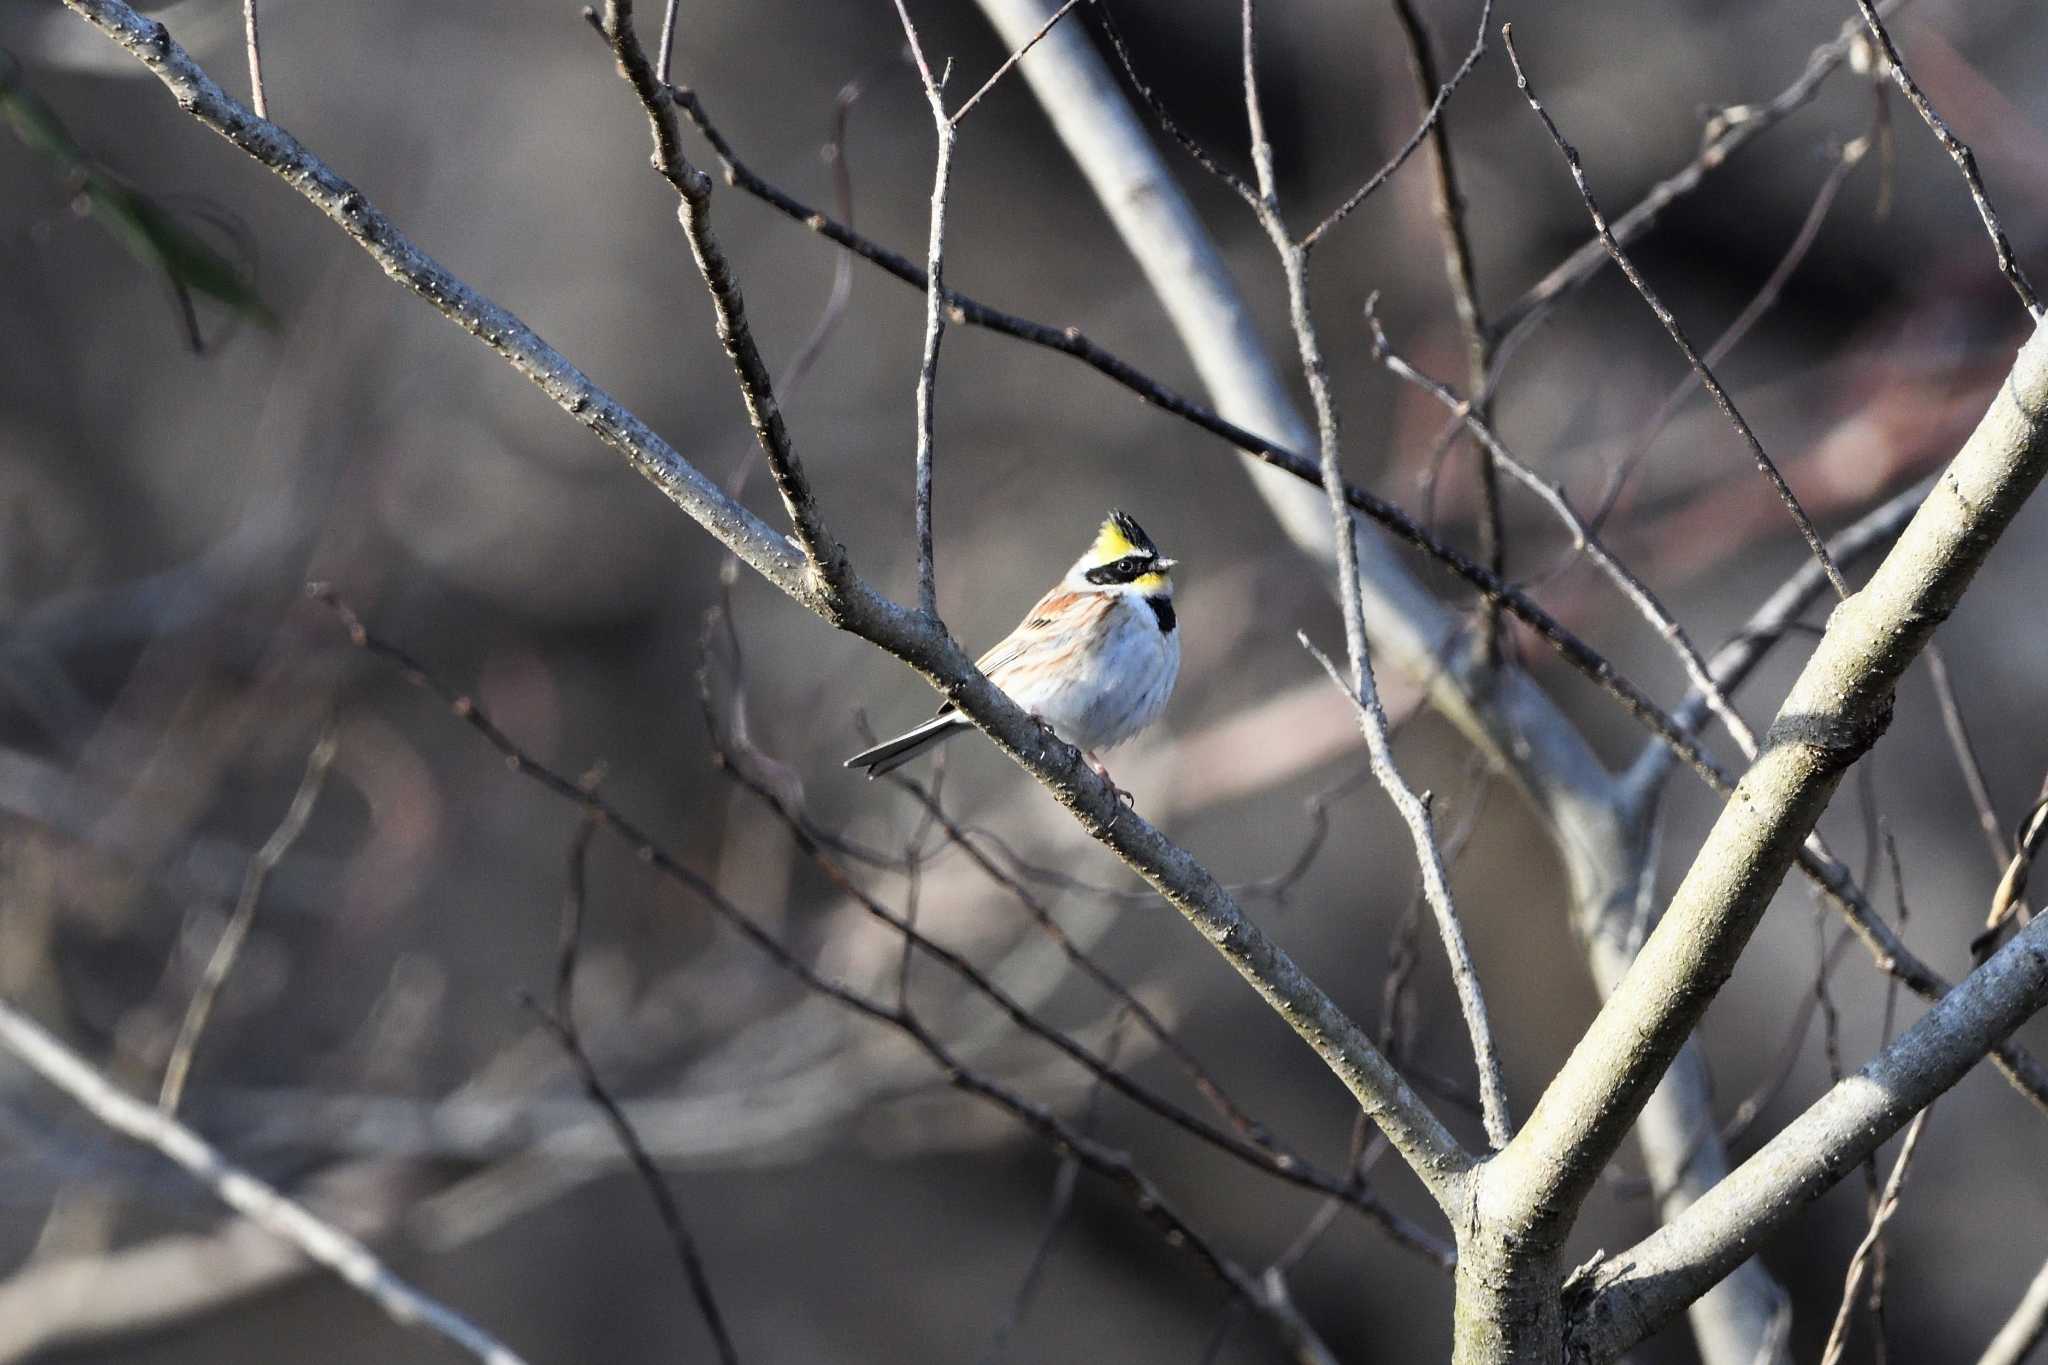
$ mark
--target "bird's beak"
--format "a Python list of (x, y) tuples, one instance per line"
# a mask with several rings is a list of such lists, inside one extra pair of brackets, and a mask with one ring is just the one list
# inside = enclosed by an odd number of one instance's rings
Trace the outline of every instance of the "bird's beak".
[(1177, 565), (1177, 560), (1166, 558), (1155, 559), (1153, 567), (1154, 571), (1161, 572), (1169, 571)]

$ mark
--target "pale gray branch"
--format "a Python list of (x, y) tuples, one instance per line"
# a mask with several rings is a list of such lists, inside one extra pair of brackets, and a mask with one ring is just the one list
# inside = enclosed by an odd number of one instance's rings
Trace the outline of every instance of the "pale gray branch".
[(1487, 1168), (1529, 1226), (1549, 1226), (1578, 1203), (1622, 1139), (1628, 1124), (1727, 977), (1762, 913), (1847, 768), (1873, 744), (1889, 720), (1895, 682), (1960, 596), (2048, 465), (2048, 331), (2036, 330), (1983, 419), (1862, 592), (1836, 608), (1824, 636), (1786, 699), (1756, 761), (1716, 821), (1656, 930), (1536, 1107), (1516, 1142)]
[(2048, 1003), (2048, 917), (2040, 917), (1857, 1073), (1843, 1080), (1687, 1212), (1595, 1272), (1574, 1317), (1570, 1343), (1587, 1361), (1609, 1361), (1641, 1340), (1741, 1261), (1970, 1070), (1995, 1044)]
[(2022, 1365), (2034, 1349), (2048, 1334), (2048, 1261), (2044, 1263), (2012, 1314), (2000, 1328), (1978, 1361), (1978, 1365)]
[(524, 1365), (519, 1356), (481, 1327), (413, 1287), (390, 1270), (366, 1246), (254, 1176), (227, 1162), (219, 1152), (171, 1117), (117, 1089), (86, 1062), (13, 1007), (0, 1002), (0, 1045), (111, 1129), (158, 1152), (190, 1174), (228, 1206), (336, 1274), (400, 1324), (438, 1335), (487, 1365)]

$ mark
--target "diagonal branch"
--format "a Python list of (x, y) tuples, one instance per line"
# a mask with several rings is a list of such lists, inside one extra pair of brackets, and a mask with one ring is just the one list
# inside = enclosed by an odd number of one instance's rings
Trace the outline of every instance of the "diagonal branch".
[(2048, 1004), (2048, 917), (2040, 917), (1858, 1072), (1839, 1083), (1687, 1212), (1600, 1268), (1575, 1296), (1570, 1336), (1576, 1359), (1607, 1362), (1633, 1346), (1727, 1273), (1962, 1077), (2002, 1038)]
[(1911, 76), (1876, 6), (1869, 0), (1856, 0), (1857, 6), (1898, 87), (1958, 167), (1994, 247), (1998, 268), (2036, 320), (2044, 316), (2043, 306), (2014, 255), (2012, 247), (1992, 205), (1971, 149), (1958, 139)]
[(167, 1116), (177, 1112), (194, 1055), (219, 992), (234, 965), (252, 927), (267, 877), (299, 838), (310, 819), (337, 747), (338, 736), (330, 719), (309, 754), (299, 786), (280, 823), (247, 864), (236, 903), (189, 1002), (165, 1068), (157, 1103)]
[(1517, 1216), (1534, 1229), (1556, 1230), (1577, 1206), (1621, 1141), (1634, 1116), (1721, 986), (1844, 772), (1872, 745), (1888, 723), (1895, 683), (1955, 604), (2048, 465), (2048, 328), (2023, 347), (1991, 407), (1865, 588), (1834, 611), (1824, 635), (1787, 697), (1754, 763), (1721, 813), (1631, 971), (1614, 991), (1538, 1104), (1518, 1139), (1488, 1167)]
[(86, 1109), (100, 1123), (134, 1141), (152, 1148), (188, 1173), (230, 1208), (341, 1278), (399, 1324), (437, 1335), (488, 1365), (523, 1365), (522, 1359), (490, 1333), (399, 1277), (362, 1243), (246, 1171), (229, 1163), (221, 1153), (175, 1119), (119, 1090), (89, 1064), (12, 1006), (0, 1001), (0, 1046)]
[(1592, 193), (1575, 147), (1566, 140), (1530, 85), (1514, 47), (1511, 24), (1502, 28), (1503, 43), (1515, 72), (1518, 86), (1564, 159), (1602, 245), (1657, 318), (1746, 446), (1758, 467), (1778, 494), (1839, 597), (1847, 598), (1851, 592), (1828, 554), (1826, 546), (1798, 499), (1723, 386), (1690, 341), (1676, 317), (1651, 288), (1611, 230)]
[(2012, 1313), (1987, 1346), (1976, 1365), (2022, 1365), (2033, 1350), (2048, 1334), (2048, 1261), (2044, 1263)]

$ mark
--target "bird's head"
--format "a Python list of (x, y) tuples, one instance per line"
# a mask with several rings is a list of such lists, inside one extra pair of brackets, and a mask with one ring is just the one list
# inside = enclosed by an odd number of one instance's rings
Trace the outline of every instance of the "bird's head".
[(1076, 587), (1098, 591), (1129, 592), (1148, 597), (1171, 597), (1172, 591), (1170, 572), (1176, 561), (1161, 556), (1150, 538), (1132, 517), (1119, 510), (1112, 510), (1101, 525), (1091, 546), (1074, 565), (1069, 577)]

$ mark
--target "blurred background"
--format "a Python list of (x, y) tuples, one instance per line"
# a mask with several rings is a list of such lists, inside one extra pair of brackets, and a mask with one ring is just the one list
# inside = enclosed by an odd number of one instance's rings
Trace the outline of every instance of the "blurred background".
[[(576, 808), (522, 780), (473, 732), (301, 594), (319, 578), (546, 764), (582, 775), (825, 975), (893, 991), (898, 943), (841, 894), (764, 805), (716, 769), (697, 678), (815, 825), (887, 857), (942, 847), (915, 799), (841, 770), (844, 755), (929, 713), (920, 680), (741, 573), (725, 590), (714, 542), (500, 362), (411, 298), (277, 180), (194, 123), (123, 53), (46, 0), (0, 0), (15, 136), (0, 144), (0, 990), (138, 1094), (152, 1095), (251, 853), (280, 821), (323, 728), (337, 750), (309, 827), (280, 863), (197, 1053), (180, 1113), (228, 1154), (374, 1241), (399, 1268), (539, 1361), (711, 1358), (658, 1220), (522, 995), (550, 992)], [(593, 842), (576, 1009), (593, 1061), (638, 1115), (691, 1223), (745, 1360), (1276, 1360), (1283, 1349), (1109, 1187), (1084, 1176), (1054, 1224), (1059, 1156), (884, 1030), (817, 999), (613, 838)], [(1059, 355), (957, 327), (942, 352), (935, 521), (941, 612), (972, 648), (998, 638), (1120, 505), (1179, 561), (1186, 664), (1167, 720), (1112, 763), (1142, 810), (1245, 894), (1258, 919), (1358, 1018), (1376, 1020), (1415, 869), (1341, 700), (1293, 640), (1342, 643), (1328, 585), (1281, 537), (1228, 448)], [(748, 460), (747, 423), (636, 104), (574, 4), (264, 3), (269, 110), (456, 273), (520, 315), (713, 477)], [(1956, 172), (1905, 105), (1844, 66), (1812, 102), (1669, 209), (1637, 257), (1702, 342), (1734, 320), (1792, 246), (1848, 141), (1871, 136), (1773, 307), (1720, 371), (1824, 530), (1939, 466), (1981, 412), (2024, 327)], [(144, 1362), (448, 1358), (222, 1218), (205, 1195), (15, 1067), (0, 1074), (0, 1358)], [(1608, 537), (1707, 647), (1720, 643), (1805, 554), (1734, 435), (1697, 394), (1650, 432), (1684, 362), (1611, 270), (1561, 308), (1509, 366), (1496, 408), (1503, 438), (1586, 507), (1648, 439)], [(1275, 1133), (1334, 1170), (1351, 1138), (1347, 1096), (1216, 955), (977, 737), (945, 752), (944, 806)], [(755, 171), (825, 208), (836, 96), (857, 82), (843, 150), (859, 229), (922, 259), (934, 138), (889, 4), (686, 5), (674, 63)], [(1693, 158), (1715, 113), (1776, 96), (1853, 11), (1849, 5), (1595, 1), (1500, 13), (1611, 214)], [(991, 304), (1086, 333), (1178, 389), (1199, 391), (1170, 328), (1021, 81), (1006, 80), (963, 126), (949, 223), (948, 283)], [(1888, 1320), (1896, 1360), (1972, 1358), (2048, 1253), (2042, 1117), (1983, 1068), (1936, 1108), (1892, 1242)], [(1315, 288), (1353, 475), (1473, 544), (1475, 488), (1465, 446), (1429, 478), (1443, 411), (1375, 365), (1360, 308), (1369, 293), (1408, 358), (1462, 388), (1464, 369), (1420, 156), (1316, 253)], [(1454, 882), (1522, 1113), (1596, 1008), (1546, 834), (1445, 723), (1424, 712), (1403, 723), (1399, 758), (1448, 831), (1469, 823)], [(878, 587), (914, 597), (910, 478), (922, 297), (857, 262), (844, 318), (784, 407), (833, 524)], [(1278, 0), (1263, 6), (1263, 85), (1289, 219), (1304, 228), (1383, 161), (1418, 116), (1398, 29), (1384, 7)], [(1222, 1157), (1111, 1094), (921, 963), (910, 996), (971, 1063), (1128, 1152), (1215, 1246), (1256, 1269), (1293, 1244), (1320, 1201)], [(1853, 945), (1808, 1013), (1830, 923), (1788, 885), (1702, 1032), (1722, 1112), (1767, 1089), (1739, 1158), (1827, 1084), (1829, 1029), (1851, 1067), (1878, 1041), (1886, 981)], [(2041, 273), (2048, 212), (2048, 13), (2021, 0), (1930, 0), (1901, 10), (1893, 31), (1930, 96), (1976, 153), (2022, 260)], [(1895, 724), (1822, 826), (1860, 868), (1878, 821), (1898, 839), (1913, 945), (1955, 976), (1997, 878), (1922, 668), (1903, 684)], [(956, 850), (858, 877), (1056, 1024), (1194, 1106), (1180, 1068), (1062, 959), (1008, 894)], [(1588, 236), (1583, 208), (1495, 46), (1450, 106), (1485, 306), (1501, 309)], [(2038, 502), (2007, 537), (1941, 639), (2007, 825), (2041, 786), (2048, 634), (2032, 628), (2048, 563)], [(1298, 1306), (1344, 1359), (1437, 1361), (1449, 1347), (1449, 1280), (1358, 1217), (1339, 1217), (1292, 1273)], [(1234, 4), (1118, 0), (1114, 12), (1160, 97), (1227, 164), (1245, 167)], [(789, 366), (833, 288), (835, 248), (733, 189), (713, 209), (771, 364)], [(1679, 668), (1524, 496), (1507, 495), (1511, 571), (1657, 697), (1678, 700)], [(1866, 1217), (1854, 1177), (1763, 1253), (1794, 1296), (1800, 1357), (1817, 1352)], [(1463, 1133), (1472, 1079), (1440, 949), (1424, 935), (1402, 1038)], [(1169, 148), (1283, 363), (1292, 354), (1277, 263), (1240, 203)], [(236, 269), (189, 303), (122, 246), (104, 186), (125, 185)], [(1005, 54), (972, 5), (919, 5), (925, 45), (971, 91)], [(191, 0), (158, 12), (225, 87), (246, 91), (237, 5)], [(1634, 1242), (1653, 1222), (1628, 1150), (1574, 1240), (1572, 1261)], [(1641, 740), (1616, 707), (1528, 643), (1523, 655), (1614, 764)], [(1665, 887), (1684, 869), (1714, 806), (1683, 776), (1666, 799)], [(1795, 637), (1741, 698), (1761, 724), (1807, 648)], [(1470, 44), (1476, 4), (1426, 6), (1445, 68)], [(1389, 1160), (1374, 1188), (1440, 1233), (1421, 1191)], [(1692, 1360), (1682, 1327), (1639, 1358)], [(781, 522), (758, 471), (746, 498)]]

